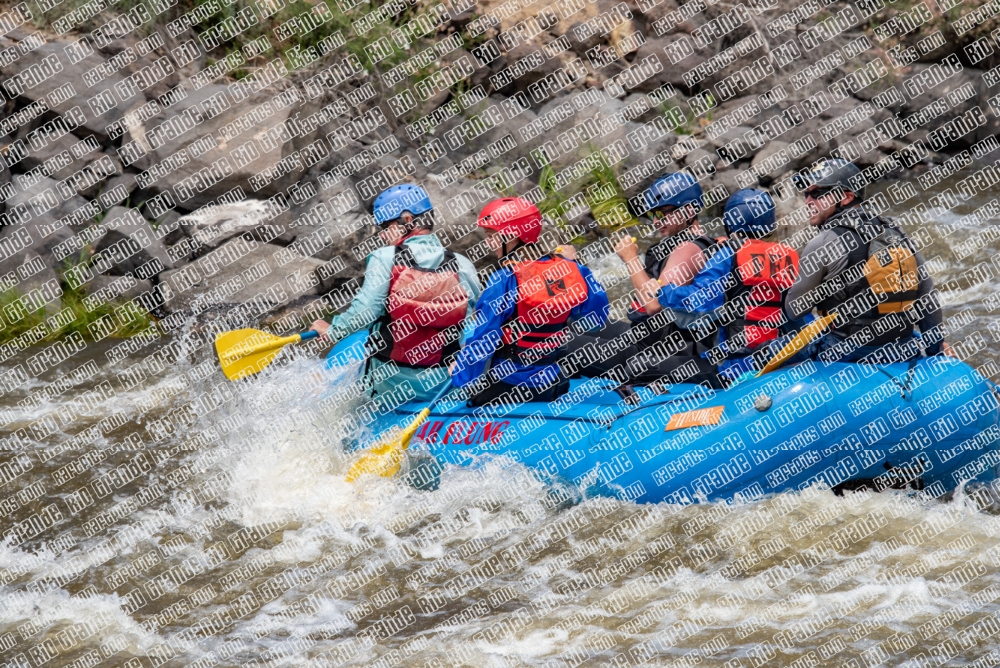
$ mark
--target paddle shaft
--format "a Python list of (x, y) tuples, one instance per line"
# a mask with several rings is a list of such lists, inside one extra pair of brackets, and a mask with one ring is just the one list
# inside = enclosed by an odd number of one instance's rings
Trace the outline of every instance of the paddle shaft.
[(404, 451), (408, 446), (412, 436), (429, 415), (438, 402), (445, 396), (452, 386), (450, 379), (449, 381), (430, 402), (425, 408), (421, 410), (405, 432), (408, 436), (401, 439), (401, 446)]
[(398, 435), (364, 452), (355, 462), (346, 474), (346, 481), (351, 482), (365, 474), (373, 474), (383, 477), (391, 477), (399, 471), (404, 454), (417, 430), (426, 420), (434, 407), (445, 395), (452, 386), (450, 380), (430, 402), (425, 408), (420, 411), (406, 428)]
[[(415, 433), (416, 429), (426, 420), (430, 413), (436, 405), (447, 393), (451, 389), (452, 385), (450, 379), (449, 381), (429, 403), (426, 407), (419, 412), (417, 416), (407, 429)], [(404, 450), (408, 446), (409, 439), (406, 439), (403, 445)]]
[[(451, 388), (451, 382), (450, 378), (443, 388), (436, 394), (429, 404), (425, 405), (423, 410), (417, 413), (417, 418), (414, 422), (416, 427), (419, 427), (422, 422), (427, 419), (427, 417), (438, 403), (440, 401), (441, 401)], [(415, 426), (412, 423), (411, 428)]]
[(757, 378), (778, 368), (788, 359), (800, 351), (814, 339), (831, 323), (836, 319), (838, 314), (834, 313), (818, 319), (809, 324), (797, 333), (795, 337), (776, 354), (757, 375)]
[(284, 347), (286, 345), (319, 337), (319, 332), (314, 330), (310, 330), (302, 333), (279, 338), (248, 347), (240, 347), (234, 348), (227, 352), (226, 358), (235, 359)]

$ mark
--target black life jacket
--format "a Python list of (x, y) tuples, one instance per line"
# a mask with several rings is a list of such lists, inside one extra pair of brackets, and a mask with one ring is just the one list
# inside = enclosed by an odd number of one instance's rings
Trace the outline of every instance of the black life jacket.
[[(687, 345), (686, 350), (679, 352), (677, 356), (696, 356), (711, 346), (708, 335), (700, 335), (671, 323), (658, 327), (653, 327), (651, 321), (656, 322), (656, 316), (651, 316), (646, 313), (644, 307), (635, 299), (627, 315), (633, 326), (647, 330), (637, 343), (640, 348), (647, 347), (664, 340), (673, 332), (678, 332)], [(683, 243), (692, 242), (701, 248), (707, 264), (718, 248), (716, 240), (703, 235), (696, 235), (686, 230), (680, 234), (663, 238), (647, 250), (644, 266), (646, 272), (653, 280), (658, 280), (672, 252)]]
[(517, 302), (514, 316), (502, 326), (503, 344), (497, 352), (496, 357), (514, 359), (522, 366), (541, 365), (552, 363), (558, 359), (568, 338), (568, 320), (573, 309), (588, 299), (589, 291), (586, 281), (576, 262), (557, 256), (549, 256), (551, 261), (531, 261), (514, 263), (511, 267), (517, 283)]
[(731, 286), (726, 293), (727, 323), (726, 327), (727, 355), (732, 356), (746, 356), (761, 345), (778, 337), (780, 325), (785, 322), (784, 309), (786, 294), (798, 275), (799, 254), (792, 248), (784, 244), (756, 239), (748, 239), (741, 241), (732, 240), (729, 244), (734, 252)]
[(373, 355), (384, 362), (393, 362), (398, 366), (408, 368), (424, 368), (448, 364), (459, 351), (461, 328), (467, 314), (468, 296), (460, 282), (456, 257), (450, 250), (445, 250), (441, 264), (435, 269), (422, 268), (415, 262), (411, 250), (401, 242), (395, 249), (385, 313), (379, 320), (379, 331), (387, 345)]
[(867, 328), (864, 345), (883, 345), (913, 336), (915, 318), (913, 306), (918, 296), (919, 276), (915, 248), (903, 231), (877, 216), (870, 216), (860, 207), (852, 207), (829, 220), (825, 226), (836, 234), (849, 250), (847, 266), (843, 272), (824, 280), (819, 288), (825, 296), (816, 307), (823, 314), (835, 309), (843, 315), (834, 326), (834, 332), (845, 338)]

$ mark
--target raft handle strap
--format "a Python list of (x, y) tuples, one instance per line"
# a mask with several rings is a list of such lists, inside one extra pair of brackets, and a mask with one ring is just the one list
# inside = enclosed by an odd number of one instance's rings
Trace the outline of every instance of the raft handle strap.
[(902, 399), (907, 400), (912, 398), (912, 389), (910, 385), (913, 379), (915, 366), (918, 360), (912, 359), (908, 361), (908, 369), (906, 375), (906, 379), (905, 383), (901, 383), (898, 379), (890, 374), (882, 366), (877, 366), (878, 370), (890, 378), (890, 380), (900, 388), (900, 395)]

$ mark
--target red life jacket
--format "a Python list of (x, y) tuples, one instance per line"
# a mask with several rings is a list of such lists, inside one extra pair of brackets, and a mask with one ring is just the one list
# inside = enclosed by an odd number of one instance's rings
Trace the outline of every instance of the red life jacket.
[(409, 248), (402, 244), (396, 247), (386, 303), (387, 314), (380, 320), (382, 325), (380, 332), (388, 345), (375, 356), (383, 361), (391, 361), (402, 367), (420, 368), (444, 365), (447, 359), (457, 353), (460, 345), (461, 326), (467, 314), (468, 296), (460, 282), (455, 254), (446, 249), (442, 263), (436, 269), (425, 269), (417, 265)]
[(586, 301), (589, 293), (586, 281), (576, 263), (556, 255), (550, 261), (530, 261), (511, 265), (517, 284), (516, 317), (502, 327), (504, 345), (499, 355), (516, 359), (525, 366), (553, 361), (567, 340), (567, 322), (572, 310)]
[(727, 290), (726, 300), (731, 308), (735, 307), (734, 320), (726, 327), (727, 340), (735, 342), (746, 340), (742, 348), (730, 350), (730, 354), (745, 354), (762, 344), (778, 337), (780, 325), (784, 322), (783, 310), (785, 294), (797, 277), (799, 260), (797, 252), (787, 245), (755, 239), (746, 239), (736, 249), (732, 273), (732, 287)]

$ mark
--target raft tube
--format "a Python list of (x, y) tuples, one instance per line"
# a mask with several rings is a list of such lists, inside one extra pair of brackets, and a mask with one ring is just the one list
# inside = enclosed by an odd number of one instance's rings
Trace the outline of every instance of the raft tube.
[[(588, 492), (644, 503), (747, 499), (822, 483), (836, 490), (866, 487), (874, 490), (912, 488), (936, 498), (968, 481), (987, 482), (1000, 476), (1000, 415), (995, 386), (968, 365), (952, 358), (935, 357), (908, 364), (875, 365), (808, 362), (787, 367), (724, 391), (693, 384), (673, 384), (660, 393), (639, 386), (626, 399), (605, 379), (572, 380), (570, 392), (553, 402), (470, 408), (463, 402), (443, 400), (415, 436), (410, 449), (427, 451), (441, 464), (468, 465), (485, 455), (510, 457), (554, 480), (568, 481)], [(328, 365), (345, 365), (363, 358), (366, 331), (341, 340), (328, 357)], [(397, 425), (408, 423), (424, 404), (409, 402), (387, 409), (372, 424), (376, 436)]]

